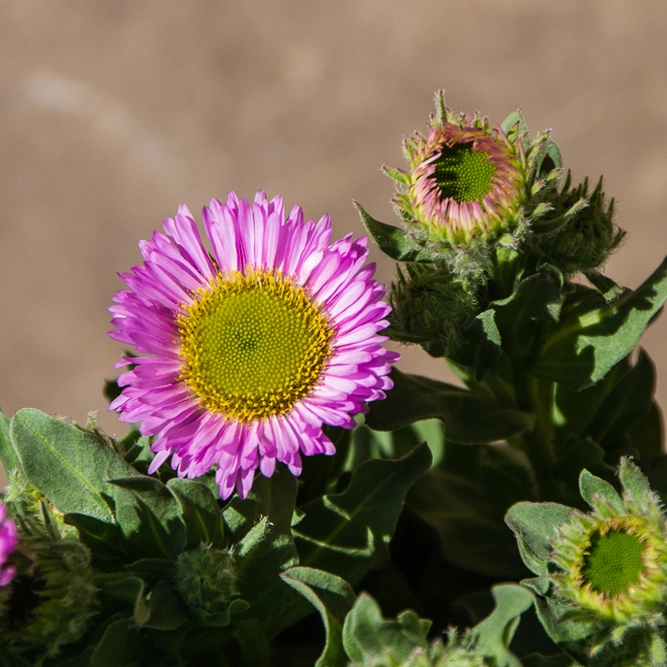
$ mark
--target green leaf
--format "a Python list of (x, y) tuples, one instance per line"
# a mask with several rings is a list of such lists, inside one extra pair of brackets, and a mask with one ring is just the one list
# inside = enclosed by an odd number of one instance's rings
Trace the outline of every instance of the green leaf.
[(655, 386), (655, 366), (644, 351), (640, 350), (636, 363), (618, 382), (610, 392), (587, 427), (585, 433), (589, 435), (606, 449), (610, 449), (620, 441), (629, 440), (631, 428), (652, 409)]
[(53, 418), (37, 410), (26, 408), (18, 411), (11, 420), (10, 427), (11, 440), (19, 456), (25, 476), (42, 494), (62, 512), (85, 514), (106, 522), (114, 522), (114, 517), (108, 501), (115, 496), (115, 488), (106, 481), (111, 477), (138, 475), (136, 471), (115, 453), (112, 448), (95, 436), (61, 420)]
[(21, 465), (19, 457), (11, 441), (9, 429), (10, 425), (10, 420), (0, 411), (0, 465), (8, 478), (13, 470), (21, 470)]
[(587, 432), (587, 428), (618, 383), (630, 372), (630, 366), (627, 360), (623, 360), (611, 369), (604, 379), (595, 385), (579, 391), (574, 390), (563, 384), (557, 382), (554, 386), (553, 410), (554, 418), (554, 441), (561, 450), (566, 442), (573, 437), (580, 438)]
[(588, 510), (582, 503), (578, 487), (581, 471), (585, 468), (595, 475), (611, 482), (614, 478), (616, 468), (604, 463), (604, 449), (589, 437), (583, 438), (572, 438), (561, 451), (557, 466), (552, 470), (553, 479), (560, 486), (558, 499), (564, 504), (581, 509)]
[(138, 664), (143, 655), (144, 649), (138, 629), (133, 626), (131, 618), (123, 617), (108, 625), (102, 637), (93, 652), (89, 663), (90, 667), (130, 667)]
[(420, 376), (407, 375), (394, 368), (390, 374), (395, 386), (388, 394), (385, 400), (372, 403), (365, 422), (376, 431), (394, 431), (424, 419), (437, 418), (444, 422), (446, 438), (456, 443), (469, 444), (487, 443), (508, 439), (529, 430), (534, 425), (535, 416), (529, 413), (503, 407), (485, 395)]
[(550, 171), (554, 169), (562, 169), (563, 163), (561, 152), (558, 145), (551, 139), (547, 139), (539, 153), (536, 160), (536, 174), (539, 176), (545, 175)]
[(582, 498), (587, 502), (592, 509), (594, 509), (594, 496), (600, 496), (612, 505), (618, 512), (624, 512), (624, 504), (619, 494), (610, 483), (602, 479), (591, 474), (587, 469), (581, 471), (579, 482), (579, 487)]
[(516, 536), (521, 556), (527, 567), (536, 574), (544, 577), (548, 576), (547, 563), (551, 550), (550, 537), (553, 536), (555, 526), (569, 521), (572, 509), (559, 504), (546, 502), (542, 503), (520, 502), (511, 507), (504, 519)]
[(381, 168), (383, 172), (395, 181), (402, 185), (406, 187), (410, 185), (410, 180), (409, 175), (403, 170), (385, 165)]
[(133, 619), (137, 626), (144, 628), (151, 628), (161, 630), (175, 630), (188, 620), (189, 616), (188, 612), (170, 583), (166, 581), (159, 581), (146, 597), (140, 596), (135, 606)]
[(524, 135), (528, 132), (528, 128), (521, 110), (517, 110), (509, 114), (504, 120), (501, 125), (502, 130), (506, 135), (512, 131)]
[(641, 458), (661, 456), (664, 437), (664, 431), (662, 413), (660, 408), (654, 400), (647, 414), (635, 423), (630, 432), (630, 440), (635, 450), (639, 453)]
[(493, 587), (492, 592), (496, 605), (494, 611), (474, 628), (473, 632), (477, 637), (477, 646), (484, 652), (485, 656), (493, 658), (493, 664), (499, 667), (521, 667), (521, 662), (510, 652), (509, 647), (520, 620), (520, 616), (532, 606), (534, 601), (534, 596), (528, 589), (516, 584), (501, 584)]
[(619, 470), (619, 478), (624, 490), (638, 505), (641, 510), (647, 513), (651, 511), (652, 507), (653, 492), (648, 480), (637, 466), (629, 459), (621, 459)]
[(95, 582), (100, 591), (100, 599), (105, 603), (112, 601), (120, 601), (125, 603), (130, 606), (133, 610), (140, 604), (144, 597), (145, 583), (141, 578), (123, 573), (115, 572), (113, 573), (104, 573), (96, 575)]
[(181, 508), (182, 518), (186, 528), (186, 549), (194, 549), (202, 543), (224, 549), (225, 544), (221, 511), (214, 495), (207, 486), (199, 482), (183, 478), (175, 478), (168, 481), (167, 487), (179, 502)]
[(343, 493), (327, 495), (309, 503), (300, 508), (306, 515), (293, 530), (302, 565), (324, 570), (342, 577), (355, 586), (370, 568), (377, 553), (388, 545), (394, 532), (408, 490), (414, 483), (430, 467), (431, 457), (427, 444), (422, 444), (406, 457), (395, 461), (383, 460), (371, 460), (361, 465), (353, 474), (348, 487)]
[(431, 621), (420, 619), (414, 611), (407, 610), (398, 615), (396, 620), (388, 620), (383, 617), (379, 606), (371, 596), (363, 592), (357, 600), (352, 610), (346, 618), (343, 631), (344, 646), (348, 656), (355, 664), (362, 665), (367, 664), (389, 666), (406, 664), (412, 653), (417, 649), (428, 650), (427, 636), (431, 625)]
[(613, 301), (624, 294), (627, 290), (619, 285), (609, 277), (595, 270), (584, 273), (587, 279), (598, 291), (604, 298), (608, 302)]
[(380, 249), (384, 253), (394, 260), (406, 262), (432, 262), (437, 260), (437, 255), (426, 249), (418, 247), (405, 230), (373, 219), (356, 200), (354, 203), (360, 214), (363, 223), (368, 233)]
[[(545, 631), (556, 644), (583, 665), (592, 664), (590, 660), (591, 638), (594, 632), (592, 618), (581, 615), (572, 616), (572, 605), (560, 601), (556, 598), (545, 598), (536, 597), (535, 602), (535, 608), (539, 619)], [(596, 663), (600, 665), (606, 664), (613, 665), (614, 661), (602, 662)]]
[(342, 642), (343, 625), (346, 616), (352, 607), (355, 599), (354, 591), (346, 581), (330, 573), (306, 567), (293, 567), (280, 574), (282, 580), (297, 591), (313, 605), (320, 615), (324, 624), (326, 641), (324, 649), (314, 667), (344, 667), (348, 664)]
[(66, 513), (63, 518), (64, 523), (74, 526), (78, 531), (80, 541), (90, 549), (97, 563), (104, 563), (108, 566), (112, 563), (124, 559), (125, 554), (121, 547), (121, 535), (119, 527), (114, 523), (108, 523), (84, 514), (74, 513)]
[(137, 576), (150, 587), (156, 584), (161, 580), (167, 580), (171, 581), (175, 579), (176, 571), (176, 561), (162, 558), (142, 558), (131, 563), (125, 566), (124, 570), (129, 574)]
[(242, 618), (264, 617), (281, 612), (293, 594), (279, 577), (281, 572), (298, 564), (299, 558), (292, 536), (291, 525), (296, 503), (296, 480), (284, 465), (279, 464), (271, 478), (258, 476), (248, 497), (242, 501), (237, 495), (223, 512), (228, 536), (233, 535), (238, 566), (237, 572), (240, 583), (240, 597), (251, 605)]
[(474, 377), (477, 382), (481, 381), (488, 370), (494, 367), (502, 354), (502, 338), (495, 320), (496, 310), (490, 309), (479, 314), (468, 327), (466, 331), (470, 340), (474, 347), (474, 358), (473, 367)]
[(572, 307), (550, 331), (543, 347), (541, 355), (531, 370), (536, 375), (561, 382), (577, 390), (593, 385), (604, 377), (613, 366), (629, 354), (648, 325), (667, 299), (667, 257), (658, 268), (637, 290), (629, 292), (608, 304), (597, 292), (587, 298), (581, 298), (583, 290), (579, 290), (577, 298)]
[(491, 307), (496, 310), (498, 324), (503, 334), (510, 331), (517, 331), (526, 319), (553, 322), (558, 321), (562, 304), (561, 285), (562, 276), (556, 268), (544, 266), (541, 273), (533, 274), (520, 283), (513, 294), (505, 299), (491, 303)]
[(185, 546), (186, 535), (185, 526), (181, 517), (181, 509), (179, 504), (166, 486), (157, 479), (138, 475), (131, 477), (119, 477), (108, 480), (116, 487), (116, 518), (125, 539), (136, 555), (140, 555), (171, 559), (176, 558)]
[(407, 501), (409, 508), (434, 530), (439, 538), (441, 553), (447, 561), (461, 568), (496, 578), (516, 579), (525, 576), (525, 570), (518, 555), (515, 540), (503, 521), (506, 510), (515, 503), (532, 497), (531, 481), (529, 468), (508, 456), (513, 450), (489, 446), (466, 446), (447, 443), (443, 461), (437, 468), (433, 468), (411, 488)]

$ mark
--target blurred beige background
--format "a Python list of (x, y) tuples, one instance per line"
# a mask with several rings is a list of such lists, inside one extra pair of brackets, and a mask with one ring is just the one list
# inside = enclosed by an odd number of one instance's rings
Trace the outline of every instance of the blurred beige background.
[[(249, 199), (259, 187), (302, 206), (308, 218), (332, 213), (338, 235), (363, 232), (350, 200), (358, 198), (375, 217), (392, 222), (392, 183), (378, 171), (382, 164), (402, 165), (400, 136), (425, 127), (435, 88), (446, 88), (449, 105), (455, 110), (480, 110), (496, 122), (521, 106), (533, 133), (550, 126), (575, 177), (606, 175), (606, 191), (618, 198), (618, 222), (630, 232), (626, 244), (607, 268), (616, 281), (635, 288), (666, 254), (665, 213), (667, 206), (667, 2), (647, 1), (437, 0), (340, 0), (334, 3), (309, 0), (0, 0), (0, 313), (0, 404), (7, 415), (26, 405), (84, 421), (89, 410), (99, 409), (101, 423), (109, 432), (122, 432), (101, 394), (103, 378), (112, 376), (122, 348), (107, 337), (109, 299), (123, 284), (115, 275), (141, 260), (137, 245), (184, 201), (197, 213), (210, 197), (224, 198), (230, 188)], [(667, 373), (666, 320), (654, 325), (643, 340), (663, 374)], [(403, 367), (445, 378), (439, 362), (406, 350)], [(375, 253), (382, 281), (392, 278), (392, 263)], [(667, 380), (663, 379), (658, 392), (665, 405)]]

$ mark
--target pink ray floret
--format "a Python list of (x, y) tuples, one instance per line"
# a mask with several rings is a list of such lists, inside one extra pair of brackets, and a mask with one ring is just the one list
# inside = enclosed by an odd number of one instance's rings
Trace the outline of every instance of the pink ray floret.
[[(324, 424), (352, 429), (354, 414), (367, 411), (367, 402), (382, 399), (393, 384), (388, 374), (399, 355), (381, 346), (388, 338), (377, 333), (386, 327), (390, 308), (382, 299), (386, 288), (373, 280), (374, 264), (365, 265), (368, 254), (366, 238), (352, 240), (351, 235), (330, 244), (332, 230), (329, 216), (307, 222), (297, 206), (286, 217), (280, 196), (269, 201), (261, 190), (252, 204), (230, 193), (225, 204), (213, 199), (202, 211), (203, 226), (211, 251), (204, 246), (196, 222), (185, 205), (181, 205), (176, 216), (163, 222), (164, 233), (155, 232), (150, 240), (139, 242), (144, 263), (121, 275), (130, 289), (119, 291), (114, 298), (111, 338), (136, 348), (139, 357), (123, 359), (117, 366), (136, 365), (118, 379), (123, 392), (111, 405), (122, 421), (141, 422), (141, 434), (156, 437), (151, 449), (156, 454), (148, 473), (154, 473), (168, 458), (180, 477), (196, 478), (215, 468), (221, 498), (227, 498), (236, 490), (243, 499), (248, 494), (257, 469), (267, 477), (272, 476), (277, 462), (285, 463), (293, 475), (301, 474), (301, 455), (334, 454), (334, 445), (322, 430)], [(207, 289), (215, 276), (248, 275), (249, 271), (261, 272), (272, 271), (291, 280), (296, 289), (301, 287), (326, 318), (331, 331), (330, 353), (314, 387), (287, 412), (245, 422), (205, 407), (183, 379), (177, 316), (197, 299), (196, 290)]]
[(16, 527), (12, 520), (7, 517), (7, 509), (5, 505), (0, 504), (0, 586), (4, 586), (8, 584), (15, 574), (15, 568), (7, 562), (9, 557), (16, 548), (18, 539)]

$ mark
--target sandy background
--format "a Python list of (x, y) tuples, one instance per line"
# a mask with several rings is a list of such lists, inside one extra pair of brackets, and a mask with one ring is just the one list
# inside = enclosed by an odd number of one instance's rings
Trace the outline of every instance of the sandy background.
[[(624, 247), (607, 266), (611, 277), (634, 288), (655, 268), (667, 251), (664, 214), (667, 207), (667, 3), (657, 1), (473, 0), (468, 2), (372, 0), (245, 0), (241, 2), (205, 0), (0, 0), (0, 404), (7, 415), (25, 405), (85, 421), (87, 411), (99, 409), (101, 424), (112, 433), (124, 430), (106, 410), (101, 388), (122, 348), (107, 337), (109, 299), (122, 284), (115, 274), (139, 262), (138, 240), (146, 237), (184, 201), (197, 213), (210, 197), (224, 198), (230, 188), (249, 199), (258, 188), (284, 196), (288, 207), (299, 202), (309, 218), (331, 213), (338, 234), (363, 232), (350, 200), (356, 198), (377, 218), (392, 222), (392, 183), (378, 171), (383, 163), (402, 166), (401, 135), (424, 128), (435, 88), (446, 88), (449, 105), (456, 111), (480, 109), (496, 122), (520, 106), (533, 132), (550, 126), (575, 177), (606, 175), (606, 190), (618, 199), (619, 223), (630, 232)], [(643, 341), (663, 374), (667, 372), (666, 322), (663, 318), (648, 332)], [(403, 368), (447, 378), (441, 363), (407, 350)], [(392, 263), (376, 254), (382, 281), (393, 276)], [(658, 388), (663, 405), (667, 398), (667, 379)]]

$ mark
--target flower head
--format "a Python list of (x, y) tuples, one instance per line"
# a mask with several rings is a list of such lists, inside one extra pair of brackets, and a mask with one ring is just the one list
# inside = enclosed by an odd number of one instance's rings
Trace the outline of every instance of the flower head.
[(436, 99), (439, 104), (439, 114), (430, 118), (427, 136), (416, 133), (405, 140), (405, 152), (410, 164), (409, 173), (400, 172), (399, 178), (407, 187), (394, 200), (401, 215), (408, 221), (424, 225), (429, 233), (455, 244), (465, 242), (477, 236), (510, 230), (520, 218), (518, 214), (525, 197), (528, 169), (526, 156), (522, 140), (514, 132), (511, 139), (499, 125), (491, 129), (487, 119), (477, 115), (452, 117), (440, 94)]
[(552, 575), (556, 595), (575, 604), (592, 616), (624, 629), (638, 622), (664, 624), (663, 611), (667, 596), (667, 522), (660, 499), (650, 488), (646, 479), (635, 465), (624, 459), (621, 464), (620, 473), (624, 488), (623, 496), (595, 494), (590, 498), (592, 511), (587, 514), (573, 509), (569, 522), (557, 526), (553, 540), (553, 552), (550, 558), (556, 567)]
[(609, 665), (665, 665), (667, 661), (667, 520), (661, 499), (651, 490), (648, 480), (631, 460), (621, 458), (619, 476), (623, 491), (620, 495), (611, 484), (583, 469), (579, 483), (581, 494), (592, 510), (585, 512), (554, 503), (518, 503), (509, 510), (506, 520), (516, 535), (523, 561), (539, 577), (522, 582), (540, 596), (543, 626), (552, 639), (568, 653), (584, 664)]
[(376, 333), (387, 326), (388, 305), (381, 300), (386, 288), (373, 280), (374, 265), (364, 265), (368, 252), (365, 238), (353, 241), (350, 236), (330, 244), (330, 218), (304, 221), (301, 209), (296, 206), (286, 218), (280, 196), (268, 201), (263, 192), (257, 193), (253, 205), (231, 193), (224, 204), (214, 199), (203, 210), (203, 224), (213, 252), (206, 251), (191, 213), (184, 205), (163, 224), (165, 234), (156, 231), (151, 240), (140, 243), (144, 264), (121, 276), (131, 289), (118, 292), (114, 299), (112, 338), (136, 347), (139, 356), (118, 363), (135, 366), (118, 379), (124, 391), (111, 405), (123, 421), (140, 422), (142, 434), (157, 436), (151, 449), (157, 454), (148, 472), (153, 472), (170, 456), (179, 476), (199, 477), (217, 464), (216, 478), (222, 498), (230, 497), (235, 487), (243, 498), (248, 494), (256, 469), (271, 477), (277, 461), (284, 462), (295, 476), (301, 473), (301, 454), (334, 454), (334, 446), (322, 430), (323, 424), (353, 428), (353, 414), (365, 411), (366, 402), (380, 399), (392, 385), (387, 375), (398, 355), (380, 346), (387, 338)]
[(16, 548), (18, 539), (16, 527), (12, 520), (7, 517), (7, 509), (5, 505), (0, 504), (0, 586), (5, 586), (10, 582), (15, 572), (15, 568), (7, 563), (9, 557)]

